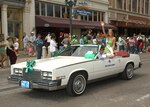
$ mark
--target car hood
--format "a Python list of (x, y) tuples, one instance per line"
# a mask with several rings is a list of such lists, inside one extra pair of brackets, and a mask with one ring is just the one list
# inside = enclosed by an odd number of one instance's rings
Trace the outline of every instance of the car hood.
[[(93, 59), (87, 59), (83, 57), (79, 57), (65, 56), (60, 56), (56, 57), (48, 58), (37, 60), (35, 60), (36, 63), (34, 67), (32, 68), (37, 69), (44, 71), (51, 71), (58, 68), (66, 66), (73, 64), (84, 62), (92, 60)], [(21, 62), (23, 63), (20, 63), (13, 65), (13, 68), (26, 68), (26, 62)]]

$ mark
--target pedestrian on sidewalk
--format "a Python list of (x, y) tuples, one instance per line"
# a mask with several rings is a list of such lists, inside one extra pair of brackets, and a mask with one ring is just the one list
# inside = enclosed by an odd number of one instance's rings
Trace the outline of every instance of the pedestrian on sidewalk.
[(50, 47), (50, 53), (51, 57), (54, 57), (55, 55), (56, 50), (57, 52), (57, 44), (55, 40), (55, 38), (56, 38), (54, 33), (53, 32), (51, 36)]
[(6, 47), (6, 53), (9, 58), (10, 62), (10, 65), (15, 64), (17, 59), (17, 57), (13, 44), (14, 44), (13, 39), (13, 37), (8, 37), (7, 40), (8, 41)]
[(17, 57), (19, 54), (19, 50), (18, 52), (19, 47), (18, 38), (14, 38), (14, 49), (16, 53)]
[(23, 41), (24, 53), (27, 54), (28, 53), (27, 46), (28, 42), (30, 39), (30, 38), (26, 33), (25, 31), (23, 34)]
[(37, 37), (36, 43), (37, 55), (37, 59), (41, 59), (42, 53), (42, 49), (43, 43), (44, 45), (42, 38), (41, 40), (41, 36), (42, 35), (38, 34), (38, 39)]
[(31, 41), (28, 41), (27, 48), (29, 57), (34, 56), (34, 47)]
[(47, 53), (48, 55), (48, 47), (50, 46), (51, 36), (50, 32), (49, 31), (46, 37), (45, 36), (45, 41), (46, 43), (45, 44)]

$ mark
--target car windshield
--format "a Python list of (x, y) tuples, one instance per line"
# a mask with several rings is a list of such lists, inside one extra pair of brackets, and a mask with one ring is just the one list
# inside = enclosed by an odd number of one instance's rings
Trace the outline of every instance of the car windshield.
[(87, 52), (91, 52), (96, 55), (98, 51), (98, 46), (94, 45), (88, 46), (84, 45), (86, 46), (71, 46), (67, 49), (66, 49), (59, 55), (62, 56), (75, 56), (84, 57), (84, 56)]

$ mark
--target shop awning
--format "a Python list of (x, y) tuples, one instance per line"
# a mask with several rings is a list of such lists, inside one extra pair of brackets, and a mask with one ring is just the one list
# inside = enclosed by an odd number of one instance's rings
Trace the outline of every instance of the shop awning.
[[(37, 16), (35, 17), (36, 27), (58, 27), (69, 28), (70, 23), (69, 20), (70, 19), (65, 18), (67, 19), (63, 18), (56, 18), (45, 16)], [(73, 20), (73, 28), (77, 28), (88, 29), (101, 29), (101, 27), (100, 22), (96, 22), (86, 21)], [(112, 25), (106, 24), (105, 23), (105, 28), (107, 29), (112, 28), (110, 29), (115, 29), (117, 28)]]
[(127, 22), (115, 21), (111, 21), (111, 24), (117, 27), (121, 27), (132, 28), (150, 28), (150, 25), (146, 24), (141, 24), (137, 23)]

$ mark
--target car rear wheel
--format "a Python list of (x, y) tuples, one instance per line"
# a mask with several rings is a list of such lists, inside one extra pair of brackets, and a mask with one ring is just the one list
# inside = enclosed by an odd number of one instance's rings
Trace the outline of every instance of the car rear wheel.
[(133, 70), (134, 72), (134, 67), (132, 63), (128, 63), (125, 68), (124, 72), (122, 74), (122, 78), (128, 80), (132, 79), (133, 75), (134, 75)]
[(74, 74), (70, 77), (70, 78), (69, 82), (67, 86), (67, 93), (72, 96), (78, 96), (83, 94), (86, 88), (86, 82), (87, 82), (85, 77), (86, 76), (81, 73), (76, 73)]

